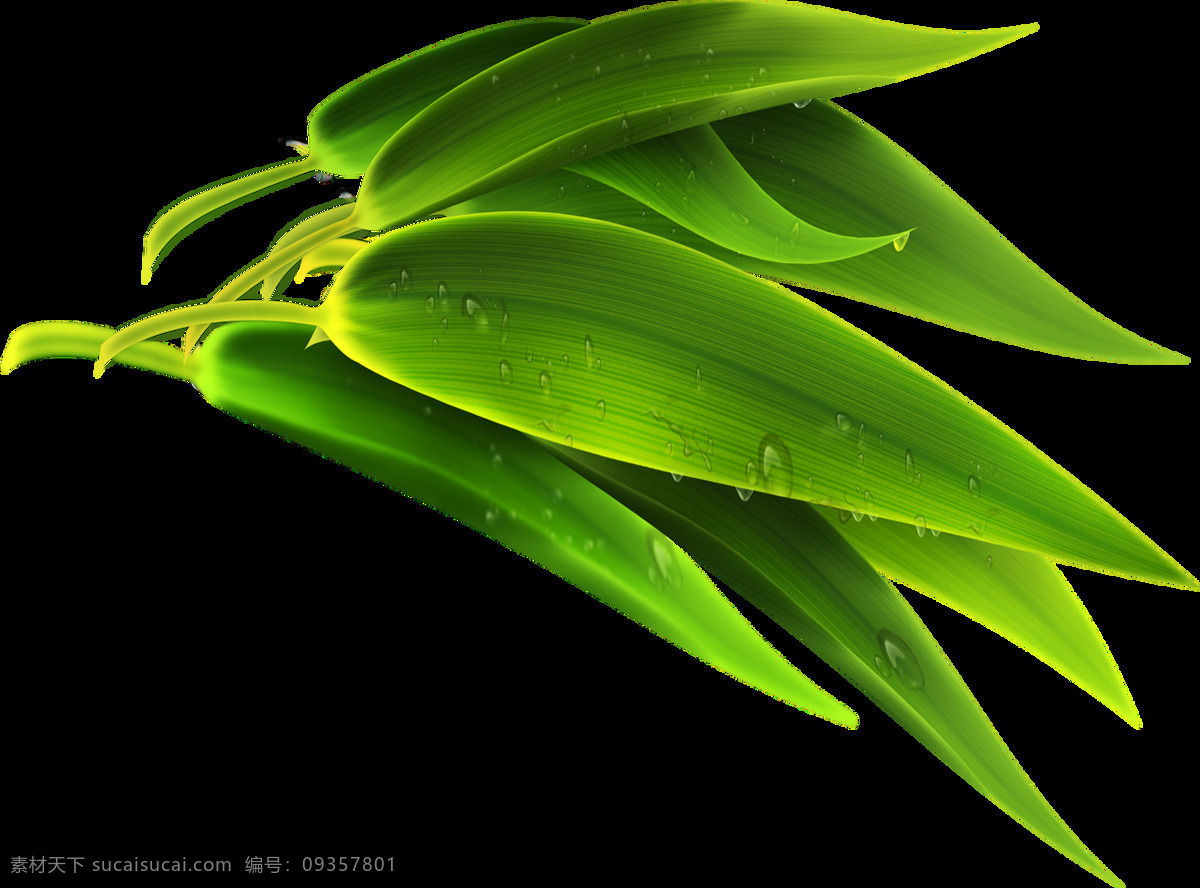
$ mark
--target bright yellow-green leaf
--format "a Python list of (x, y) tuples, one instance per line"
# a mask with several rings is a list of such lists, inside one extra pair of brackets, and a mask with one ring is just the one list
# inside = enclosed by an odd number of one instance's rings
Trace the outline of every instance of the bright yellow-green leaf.
[(819, 98), (800, 110), (786, 105), (711, 124), (753, 181), (786, 211), (820, 228), (850, 235), (917, 228), (904, 245), (902, 261), (882, 250), (817, 265), (802, 265), (756, 254), (752, 246), (722, 241), (723, 232), (689, 228), (683, 209), (648, 200), (649, 195), (626, 184), (629, 174), (606, 179), (621, 192), (588, 175), (591, 162), (538, 175), (442, 209), (443, 216), (516, 209), (588, 216), (647, 231), (701, 251), (745, 271), (789, 284), (854, 299), (947, 327), (1026, 348), (1075, 358), (1133, 364), (1187, 364), (1190, 359), (1134, 334), (1096, 312), (1033, 263), (922, 164), (873, 127), (835, 104)]
[[(802, 711), (853, 730), (859, 716), (788, 663), (730, 603), (689, 556), (647, 522), (587, 482), (525, 436), (396, 385), (354, 363), (331, 347), (305, 348), (311, 330), (276, 324), (227, 324), (214, 330), (199, 353), (184, 364), (182, 350), (162, 343), (142, 342), (121, 354), (122, 363), (190, 381), (216, 407), (355, 469), (464, 523), (558, 575), (708, 665)], [(0, 372), (7, 374), (26, 362), (52, 356), (93, 359), (113, 329), (95, 324), (51, 321), (24, 325), (11, 333), (0, 359)], [(581, 542), (576, 546), (562, 544), (573, 535)]]
[(861, 511), (862, 505), (843, 503), (841, 508), (816, 510), (867, 560), (884, 575), (927, 596), (985, 626), (1048, 665), (1138, 729), (1142, 727), (1142, 719), (1110, 649), (1080, 599), (1055, 564), (1043, 556), (952, 534), (914, 533), (914, 527), (885, 520), (872, 521)]
[(742, 272), (701, 253), (640, 231), (581, 217), (536, 213), (494, 213), (436, 219), (390, 232), (363, 249), (343, 268), (321, 307), (313, 309), (278, 302), (196, 306), (166, 310), (120, 330), (101, 351), (97, 374), (122, 347), (185, 323), (264, 318), (319, 326), (347, 356), (394, 381), (513, 428), (601, 455), (681, 474), (832, 505), (860, 488), (866, 510), (886, 518), (1047, 555), (1055, 561), (1164, 585), (1197, 588), (1195, 578), (1083, 484), (990, 414), (872, 337), (780, 285)]
[(998, 48), (1037, 30), (1037, 25), (967, 31), (912, 26), (801, 3), (733, 2), (657, 4), (597, 19), (586, 26), (543, 42), (479, 73), (414, 115), (382, 148), (364, 175), (356, 213), (363, 228), (384, 229), (519, 179), (630, 144), (703, 123), (813, 98), (845, 95), (927, 73)]
[[(570, 164), (567, 169), (619, 190), (727, 250), (780, 262), (797, 263), (823, 263), (858, 255), (909, 237), (908, 229), (873, 237), (850, 237), (819, 229), (786, 210), (755, 183), (710, 126), (702, 124)], [(547, 211), (558, 211), (547, 201)], [(591, 181), (583, 185), (586, 192), (591, 187)]]
[(1077, 837), (1032, 783), (925, 625), (899, 593), (819, 514), (828, 510), (778, 496), (755, 494), (745, 501), (728, 488), (689, 478), (677, 483), (663, 473), (591, 455), (575, 448), (546, 444), (551, 451), (598, 486), (661, 529), (717, 577), (838, 671), (940, 760), (1013, 819), (1080, 866), (1112, 886), (1123, 884)]

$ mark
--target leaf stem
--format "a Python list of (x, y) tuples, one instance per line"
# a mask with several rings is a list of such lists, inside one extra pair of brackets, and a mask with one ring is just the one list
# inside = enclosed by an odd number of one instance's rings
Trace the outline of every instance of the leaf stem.
[(257, 320), (288, 322), (321, 327), (322, 310), (320, 306), (280, 300), (265, 301), (247, 300), (238, 302), (195, 304), (169, 307), (140, 318), (118, 329), (102, 343), (93, 371), (94, 378), (100, 378), (111, 361), (120, 353), (143, 340), (172, 331), (189, 324)]

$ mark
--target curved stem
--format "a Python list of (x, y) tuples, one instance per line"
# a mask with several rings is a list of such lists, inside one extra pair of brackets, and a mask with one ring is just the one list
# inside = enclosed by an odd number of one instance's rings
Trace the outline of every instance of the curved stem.
[[(361, 229), (353, 211), (348, 217), (341, 218), (276, 252), (268, 252), (250, 263), (214, 292), (210, 298), (209, 303), (234, 302), (273, 273), (287, 268), (312, 250), (344, 234)], [(189, 326), (181, 342), (185, 353), (190, 352), (206, 328), (206, 324), (197, 322)], [(323, 212), (342, 216), (344, 212), (344, 206), (335, 206)]]
[[(14, 329), (10, 334), (0, 359), (0, 375), (7, 375), (24, 364), (50, 358), (74, 358), (95, 361), (105, 340), (116, 331), (110, 326), (81, 321), (60, 321), (31, 322)], [(178, 347), (162, 342), (153, 341), (136, 343), (122, 353), (119, 363), (138, 369), (193, 382), (191, 371), (185, 368), (184, 355)]]
[(208, 303), (171, 307), (146, 316), (118, 329), (102, 343), (93, 370), (93, 376), (98, 379), (102, 376), (109, 363), (119, 354), (143, 340), (175, 330), (187, 324), (258, 320), (296, 323), (309, 326), (322, 326), (323, 307), (276, 300), (272, 301), (247, 300), (229, 303)]
[(184, 238), (223, 213), (264, 195), (281, 189), (306, 178), (318, 168), (316, 159), (310, 155), (285, 160), (242, 172), (202, 187), (182, 196), (159, 212), (144, 235), (141, 272), (141, 284), (147, 284), (164, 257)]

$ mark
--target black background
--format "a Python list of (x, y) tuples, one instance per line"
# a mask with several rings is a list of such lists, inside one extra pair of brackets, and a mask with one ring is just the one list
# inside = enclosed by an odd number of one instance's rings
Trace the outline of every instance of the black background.
[[(745, 607), (765, 636), (863, 718), (854, 733), (802, 715), (711, 670), (565, 583), (442, 515), (208, 407), (188, 385), (117, 367), (95, 382), (88, 361), (41, 361), (0, 381), (3, 424), (8, 816), (18, 822), (3, 853), (121, 858), (286, 856), (294, 877), (304, 855), (391, 855), (399, 868), (574, 879), (584, 872), (674, 878), (727, 871), (739, 880), (861, 884), (915, 877), (930, 885), (1001, 884), (1018, 878), (1081, 886), (1100, 884), (983, 799), (819, 660)], [(97, 10), (67, 37), (36, 33), (57, 62), (13, 81), (10, 234), (4, 332), (30, 320), (70, 318), (117, 324), (157, 306), (205, 296), (297, 213), (353, 184), (305, 182), (218, 219), (175, 249), (147, 288), (137, 284), (141, 234), (161, 206), (203, 183), (289, 155), (278, 139), (304, 138), (307, 111), (341, 84), (427, 43), (489, 23), (533, 15), (601, 16), (616, 6), (531, 4), (512, 8), (336, 9), (316, 18), (292, 7), (195, 12), (139, 30)], [(1163, 214), (1183, 196), (1179, 79), (1137, 76), (1169, 59), (1169, 24), (1079, 19), (1035, 4), (846, 6), (857, 13), (928, 26), (979, 28), (1040, 21), (1039, 33), (944, 71), (840, 100), (927, 165), (1031, 258), (1090, 306), (1153, 341), (1192, 356), (1200, 350), (1178, 278), (1191, 236)], [(1147, 726), (1136, 732), (1056, 673), (982, 627), (905, 590), (1027, 772), (1076, 833), (1131, 886), (1185, 865), (1185, 822), (1171, 811), (1196, 795), (1194, 756), (1184, 755), (1195, 668), (1195, 594), (1063, 568), (1112, 648)], [(834, 297), (812, 296), (942, 378), (1043, 449), (1194, 572), (1194, 368), (1083, 363), (998, 344)]]

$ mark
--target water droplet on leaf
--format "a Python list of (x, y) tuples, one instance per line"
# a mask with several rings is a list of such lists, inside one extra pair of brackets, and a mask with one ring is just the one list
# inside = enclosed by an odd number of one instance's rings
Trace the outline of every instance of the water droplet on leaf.
[(912, 650), (899, 636), (887, 629), (881, 629), (878, 634), (877, 641), (887, 663), (905, 685), (912, 689), (921, 689), (925, 684), (925, 677)]

